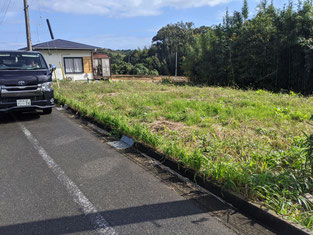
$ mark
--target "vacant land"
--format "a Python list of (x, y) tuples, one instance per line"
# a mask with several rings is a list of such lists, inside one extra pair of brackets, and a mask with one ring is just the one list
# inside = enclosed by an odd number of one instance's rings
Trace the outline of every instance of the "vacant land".
[(172, 82), (180, 83), (178, 82), (184, 83), (189, 81), (190, 80), (186, 77), (182, 76), (174, 77), (176, 76), (156, 76), (138, 75), (112, 75), (111, 78), (112, 81), (122, 81), (124, 80), (129, 81), (129, 80), (133, 81), (137, 81), (154, 82), (159, 82), (163, 80), (174, 81)]
[(312, 150), (313, 143), (305, 136), (313, 133), (313, 123), (310, 119), (313, 113), (312, 97), (305, 98), (296, 94), (275, 94), (261, 90), (255, 91), (244, 91), (227, 88), (180, 86), (150, 83), (125, 81), (123, 82), (101, 82), (88, 84), (84, 83), (67, 82), (61, 83), (61, 88), (56, 90), (56, 96), (60, 102), (66, 103), (83, 114), (94, 118), (117, 131), (121, 132), (149, 145), (181, 163), (201, 173), (204, 177), (271, 209), (282, 215), (313, 230), (313, 223), (312, 202), (308, 199), (313, 193), (312, 162)]

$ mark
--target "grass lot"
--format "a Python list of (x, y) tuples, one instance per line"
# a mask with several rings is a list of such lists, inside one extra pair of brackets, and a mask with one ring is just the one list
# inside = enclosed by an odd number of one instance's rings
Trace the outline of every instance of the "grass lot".
[(307, 198), (308, 194), (313, 194), (313, 183), (312, 170), (313, 166), (312, 151), (313, 141), (306, 137), (304, 133), (308, 135), (313, 134), (313, 127), (310, 120), (313, 110), (313, 97), (305, 98), (297, 95), (275, 94), (261, 90), (257, 91), (244, 91), (227, 88), (179, 86), (169, 84), (134, 82), (103, 82), (87, 84), (83, 83), (67, 82), (61, 83), (61, 89), (54, 88), (56, 97), (61, 103), (66, 103), (75, 109), (79, 110), (85, 115), (93, 117), (104, 124), (147, 144), (164, 153), (170, 157), (200, 173), (209, 180), (213, 181), (226, 188), (241, 194), (249, 199), (264, 205), (280, 214), (313, 230), (313, 205)]

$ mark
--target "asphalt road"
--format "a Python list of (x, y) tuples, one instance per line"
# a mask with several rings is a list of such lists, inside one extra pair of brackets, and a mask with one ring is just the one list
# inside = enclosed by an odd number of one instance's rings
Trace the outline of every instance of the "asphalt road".
[(39, 115), (38, 113), (7, 115), (0, 115), (0, 234), (108, 234), (235, 234), (235, 232), (199, 208), (192, 202), (183, 198), (153, 175), (124, 156), (85, 129), (55, 109), (51, 115)]

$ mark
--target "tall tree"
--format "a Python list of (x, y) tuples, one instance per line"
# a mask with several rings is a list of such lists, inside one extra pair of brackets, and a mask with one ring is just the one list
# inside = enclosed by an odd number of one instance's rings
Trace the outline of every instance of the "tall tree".
[(182, 60), (186, 53), (186, 47), (187, 43), (189, 43), (193, 40), (193, 36), (194, 24), (191, 22), (182, 23), (184, 22), (180, 22), (175, 24), (169, 24), (158, 31), (156, 36), (154, 36), (152, 40), (153, 44), (153, 47), (155, 47), (160, 61), (165, 61), (167, 67), (162, 73), (166, 75), (174, 74), (175, 68), (175, 57), (176, 51), (178, 54), (178, 74), (182, 74), (183, 72), (181, 68)]
[(244, 0), (243, 6), (242, 9), (242, 15), (244, 19), (245, 22), (248, 18), (249, 13), (248, 8), (248, 4), (247, 0)]
[(195, 82), (206, 83), (212, 85), (233, 85), (244, 88), (263, 88), (276, 91), (283, 89), (309, 94), (313, 92), (313, 2), (310, 0), (304, 0), (295, 11), (291, 2), (281, 10), (276, 10), (272, 2), (269, 6), (266, 0), (261, 0), (257, 14), (249, 20), (245, 20), (246, 14), (247, 2), (244, 1), (241, 13), (235, 11), (231, 17), (227, 9), (223, 24), (211, 28), (208, 32), (194, 36), (195, 40), (189, 45), (184, 62), (184, 69), (186, 74)]

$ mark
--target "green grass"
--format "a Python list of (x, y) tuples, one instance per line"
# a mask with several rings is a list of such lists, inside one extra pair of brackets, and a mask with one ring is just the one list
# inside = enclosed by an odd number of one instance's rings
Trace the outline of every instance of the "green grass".
[(313, 127), (310, 123), (310, 119), (313, 113), (312, 97), (305, 97), (295, 94), (276, 94), (261, 90), (255, 91), (242, 91), (229, 88), (209, 87), (176, 86), (170, 84), (134, 82), (101, 82), (88, 84), (75, 82), (63, 82), (60, 89), (55, 88), (55, 96), (61, 103), (65, 103), (78, 110), (84, 115), (93, 117), (105, 125), (145, 143), (181, 163), (195, 170), (206, 178), (255, 202), (265, 206), (288, 218), (313, 230), (313, 222), (312, 203), (306, 198), (306, 194), (313, 194), (312, 164), (313, 142), (306, 134), (313, 134)]

